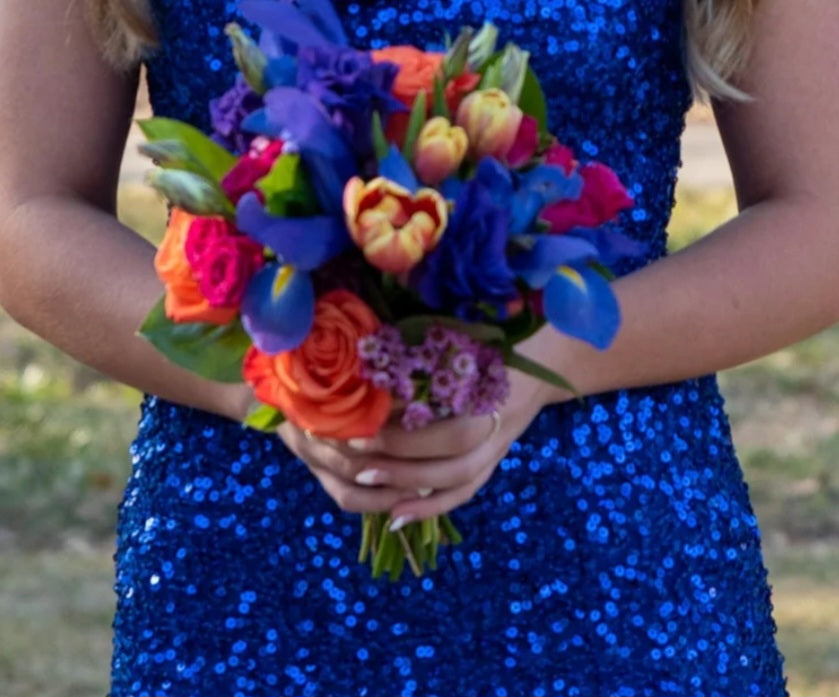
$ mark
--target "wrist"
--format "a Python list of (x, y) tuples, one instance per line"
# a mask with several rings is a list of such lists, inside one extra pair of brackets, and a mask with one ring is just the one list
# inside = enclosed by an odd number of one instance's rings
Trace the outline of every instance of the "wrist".
[(243, 422), (256, 402), (252, 389), (249, 385), (242, 383), (236, 383), (234, 384), (223, 384), (219, 390), (218, 405), (217, 412), (227, 418), (239, 422)]

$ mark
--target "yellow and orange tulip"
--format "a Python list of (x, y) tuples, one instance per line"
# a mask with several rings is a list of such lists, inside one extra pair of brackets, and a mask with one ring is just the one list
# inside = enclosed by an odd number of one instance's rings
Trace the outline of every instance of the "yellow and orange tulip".
[(400, 274), (407, 272), (423, 259), (424, 255), (436, 246), (447, 224), (448, 214), (446, 201), (436, 190), (424, 188), (414, 194), (398, 184), (380, 176), (366, 183), (360, 177), (354, 177), (348, 181), (344, 191), (343, 204), (350, 235), (372, 265), (386, 272)]
[(458, 170), (465, 156), (469, 145), (465, 129), (453, 125), (445, 117), (439, 116), (431, 119), (423, 126), (417, 139), (414, 155), (414, 168), (420, 180), (427, 185), (436, 185)]
[(469, 143), (469, 155), (476, 160), (489, 156), (502, 159), (513, 145), (523, 117), (522, 111), (502, 89), (490, 88), (471, 93), (461, 103), (456, 114), (456, 123), (465, 130)]

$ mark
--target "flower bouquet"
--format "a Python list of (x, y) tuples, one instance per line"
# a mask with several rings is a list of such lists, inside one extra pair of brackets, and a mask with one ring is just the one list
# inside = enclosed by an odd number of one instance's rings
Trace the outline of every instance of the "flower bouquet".
[[(327, 0), (244, 0), (240, 12), (261, 31), (258, 44), (235, 23), (227, 28), (239, 70), (234, 87), (210, 105), (215, 132), (209, 138), (185, 123), (155, 117), (140, 124), (148, 140), (142, 149), (160, 165), (149, 180), (173, 205), (169, 225), (154, 262), (166, 292), (139, 332), (174, 362), (216, 381), (247, 381), (260, 404), (246, 420), (250, 427), (273, 431), (285, 418), (315, 436), (343, 440), (374, 435), (391, 419), (412, 430), (449, 416), (490, 414), (507, 398), (507, 366), (570, 390), (560, 375), (516, 352), (516, 345), (546, 324), (602, 349), (611, 343), (621, 321), (607, 267), (620, 257), (639, 253), (639, 245), (604, 225), (633, 203), (614, 173), (601, 163), (582, 163), (547, 130), (545, 100), (526, 53), (513, 43), (497, 50), (497, 28), (464, 29), (438, 53), (406, 45), (362, 51), (349, 46), (337, 15)], [(386, 513), (363, 516), (360, 560), (370, 560), (374, 575), (399, 576), (407, 562), (416, 574), (435, 567), (438, 545), (461, 539), (448, 517), (419, 522), (391, 533)]]

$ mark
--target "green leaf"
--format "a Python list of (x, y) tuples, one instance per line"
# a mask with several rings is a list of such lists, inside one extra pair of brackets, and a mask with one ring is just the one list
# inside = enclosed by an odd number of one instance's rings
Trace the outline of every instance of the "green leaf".
[(535, 118), (539, 125), (540, 132), (547, 132), (547, 125), (548, 115), (546, 99), (535, 73), (529, 65), (525, 74), (520, 98), (518, 104), (523, 112)]
[(261, 404), (250, 411), (243, 423), (247, 426), (257, 430), (269, 433), (273, 433), (279, 425), (285, 421), (285, 417), (282, 412), (268, 405)]
[(266, 210), (270, 215), (279, 216), (303, 217), (313, 215), (318, 211), (315, 195), (302, 168), (299, 154), (291, 153), (283, 155), (277, 159), (269, 173), (257, 182), (257, 188), (262, 191), (266, 199)]
[(230, 201), (217, 184), (203, 176), (190, 171), (159, 169), (150, 171), (147, 175), (146, 180), (149, 185), (167, 198), (172, 205), (197, 216), (220, 215), (231, 219), (235, 218), (235, 209)]
[(175, 169), (191, 172), (207, 178), (208, 174), (204, 166), (194, 158), (190, 151), (178, 140), (161, 140), (141, 143), (138, 147), (139, 153), (153, 160), (154, 164), (165, 169)]
[(427, 315), (407, 317), (396, 324), (404, 340), (409, 344), (415, 345), (422, 342), (429, 327), (433, 325), (438, 325), (461, 332), (480, 342), (489, 344), (499, 342), (504, 342), (506, 338), (505, 332), (498, 326), (480, 323), (468, 323), (451, 317)]
[(490, 60), (485, 67), (482, 79), (479, 86), (481, 90), (493, 88), (500, 88), (502, 71), (500, 58), (502, 54), (500, 52)]
[(580, 398), (579, 393), (568, 380), (543, 365), (532, 360), (518, 353), (511, 346), (506, 353), (505, 358), (506, 365), (561, 389), (568, 391)]
[(414, 150), (415, 144), (419, 134), (426, 120), (427, 111), (426, 104), (426, 95), (423, 89), (417, 94), (409, 120), (403, 147), (403, 155), (408, 162), (413, 162)]
[(452, 116), (450, 112), (446, 101), (445, 94), (444, 81), (438, 76), (434, 76), (434, 82), (433, 105), (432, 116), (441, 116), (451, 120)]
[(601, 263), (597, 262), (589, 262), (589, 267), (603, 277), (606, 281), (612, 281), (617, 278), (613, 271), (606, 266)]
[(238, 321), (227, 325), (216, 325), (205, 323), (175, 323), (166, 317), (164, 303), (162, 298), (150, 312), (139, 331), (139, 335), (147, 340), (172, 362), (210, 380), (228, 383), (242, 382), (242, 361), (252, 342)]
[(469, 55), (470, 45), (475, 31), (470, 27), (463, 27), (454, 42), (447, 50), (442, 63), (443, 75), (446, 80), (462, 75), (467, 66), (467, 60)]
[(180, 142), (190, 155), (192, 160), (200, 164), (204, 171), (202, 173), (218, 184), (237, 162), (236, 156), (229, 152), (191, 125), (176, 120), (159, 117), (149, 119), (137, 120), (138, 125), (148, 140), (154, 142), (165, 140), (174, 140)]
[(389, 145), (384, 130), (380, 113), (374, 110), (373, 116), (372, 131), (372, 136), (375, 154), (378, 161), (383, 160), (387, 155), (389, 151)]
[(508, 343), (514, 345), (526, 340), (544, 326), (545, 321), (535, 315), (529, 305), (526, 305), (525, 309), (504, 322), (503, 327)]

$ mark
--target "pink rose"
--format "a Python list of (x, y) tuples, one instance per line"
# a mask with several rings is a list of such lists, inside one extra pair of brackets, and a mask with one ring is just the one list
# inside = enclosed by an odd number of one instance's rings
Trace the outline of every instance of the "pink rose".
[(569, 175), (576, 169), (578, 163), (575, 159), (573, 151), (569, 148), (559, 143), (554, 143), (549, 147), (545, 153), (546, 164), (558, 166), (562, 167), (566, 174)]
[(198, 259), (196, 271), (201, 291), (212, 307), (234, 307), (239, 305), (249, 282), (262, 265), (263, 261), (260, 247), (244, 237), (231, 237), (219, 237)]
[(236, 229), (232, 224), (220, 217), (196, 217), (189, 227), (184, 245), (184, 251), (186, 258), (193, 270), (197, 271), (200, 258), (217, 243), (219, 239), (235, 236), (237, 234)]
[(514, 141), (511, 147), (506, 154), (505, 158), (509, 167), (514, 168), (520, 167), (527, 163), (533, 156), (537, 149), (539, 144), (539, 136), (538, 121), (533, 117), (527, 114), (524, 114)]
[(262, 193), (254, 188), (256, 183), (269, 173), (275, 162), (282, 153), (284, 142), (280, 140), (269, 140), (265, 138), (257, 138), (253, 143), (248, 154), (240, 158), (237, 163), (224, 178), (221, 183), (221, 188), (235, 205), (247, 193), (255, 191), (262, 200)]
[(614, 171), (601, 163), (590, 163), (581, 168), (580, 172), (584, 183), (580, 198), (575, 201), (561, 201), (548, 207), (539, 216), (550, 224), (550, 233), (560, 234), (577, 227), (596, 228), (607, 222), (614, 220), (619, 212), (633, 205), (633, 201), (629, 196)]

